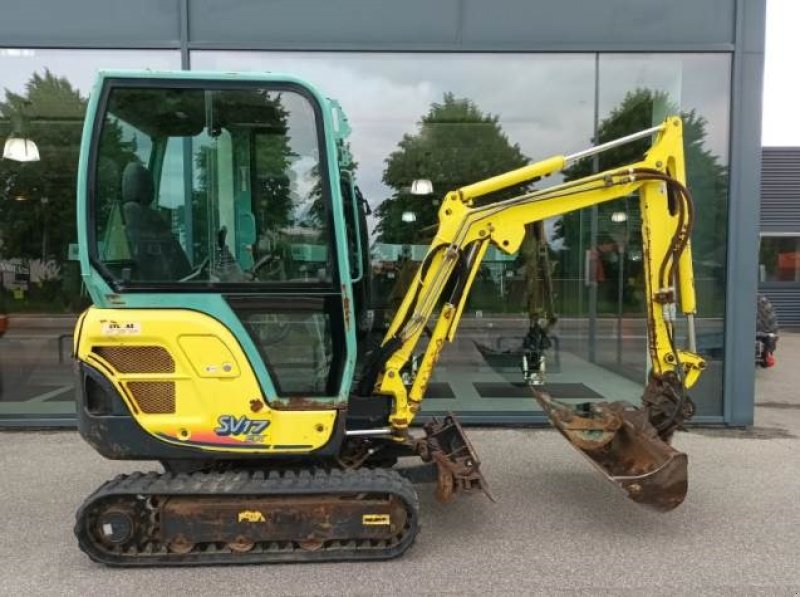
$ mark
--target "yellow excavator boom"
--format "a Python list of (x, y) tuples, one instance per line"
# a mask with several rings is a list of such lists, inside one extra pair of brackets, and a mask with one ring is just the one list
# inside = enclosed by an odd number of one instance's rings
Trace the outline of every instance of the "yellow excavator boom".
[[(400, 437), (419, 409), (444, 344), (453, 340), (475, 276), (490, 244), (508, 255), (519, 250), (529, 224), (638, 193), (640, 200), (648, 330), (648, 347), (652, 370), (642, 401), (644, 410), (636, 413), (622, 403), (587, 405), (579, 412), (553, 401), (541, 388), (544, 359), (543, 350), (529, 355), (527, 377), (539, 402), (554, 424), (574, 445), (592, 457), (591, 452), (603, 448), (607, 453), (598, 464), (610, 478), (653, 473), (668, 462), (671, 477), (679, 465), (667, 444), (674, 430), (695, 412), (686, 392), (697, 380), (706, 363), (694, 350), (694, 317), (696, 310), (690, 239), (695, 210), (686, 186), (681, 118), (672, 116), (656, 127), (567, 156), (561, 154), (447, 193), (439, 211), (439, 227), (428, 251), (392, 321), (383, 342), (385, 361), (373, 391), (392, 396), (393, 410), (389, 422)], [(605, 150), (650, 136), (653, 144), (640, 161), (484, 205), (475, 205), (478, 198), (562, 171), (568, 164)], [(620, 467), (615, 455), (625, 450), (612, 447), (626, 429), (635, 436), (624, 440), (646, 454), (638, 460), (625, 451), (625, 457), (638, 464)], [(410, 387), (403, 372), (435, 315), (435, 320), (426, 350), (414, 370)], [(674, 338), (678, 307), (687, 318), (689, 349), (678, 349)], [(680, 497), (656, 507), (673, 507), (684, 498)]]
[[(670, 117), (658, 126), (607, 144), (568, 156), (555, 156), (448, 193), (440, 208), (438, 231), (387, 332), (384, 343), (398, 338), (401, 342), (386, 363), (376, 391), (394, 397), (393, 426), (406, 428), (419, 407), (444, 342), (453, 340), (472, 283), (490, 243), (509, 255), (517, 251), (524, 237), (526, 224), (554, 217), (636, 193), (640, 195), (649, 332), (649, 348), (654, 374), (662, 377), (671, 371), (683, 378), (686, 389), (695, 383), (706, 363), (692, 350), (675, 350), (674, 337), (676, 302), (687, 317), (691, 329), (696, 307), (689, 235), (693, 219), (693, 208), (685, 193), (682, 123), (679, 117)], [(474, 207), (474, 201), (480, 197), (518, 185), (526, 181), (555, 174), (571, 163), (594, 153), (651, 135), (656, 136), (652, 146), (641, 161), (480, 207)], [(410, 392), (400, 375), (439, 305), (438, 318)], [(441, 297), (457, 267), (468, 267), (467, 272), (452, 301)], [(692, 345), (694, 334), (690, 329), (689, 338)]]

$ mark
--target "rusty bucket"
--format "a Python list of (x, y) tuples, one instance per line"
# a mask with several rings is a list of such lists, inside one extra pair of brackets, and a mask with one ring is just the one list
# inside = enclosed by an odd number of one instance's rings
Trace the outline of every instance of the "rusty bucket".
[(629, 498), (638, 503), (659, 511), (669, 511), (681, 504), (686, 496), (688, 484), (687, 469), (687, 456), (663, 441), (649, 420), (647, 411), (624, 402), (593, 402), (571, 407), (555, 401), (546, 393), (534, 388), (534, 396), (548, 416), (551, 422), (572, 445), (577, 449), (611, 482), (626, 493)]

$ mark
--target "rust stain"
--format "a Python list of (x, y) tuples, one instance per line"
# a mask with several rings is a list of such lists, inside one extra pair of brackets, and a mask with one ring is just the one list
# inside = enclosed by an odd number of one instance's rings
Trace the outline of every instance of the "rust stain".
[(250, 400), (250, 408), (252, 412), (256, 413), (260, 412), (263, 408), (264, 406), (263, 402), (259, 399), (254, 399)]
[(345, 322), (345, 331), (349, 331), (351, 323), (350, 316), (350, 299), (346, 291), (346, 287), (343, 283), (342, 287), (343, 307)]
[[(388, 540), (405, 526), (408, 514), (399, 499), (394, 496), (379, 498), (342, 499), (336, 494), (319, 496), (263, 497), (218, 496), (170, 497), (160, 508), (162, 538), (168, 546), (176, 545), (180, 548), (186, 543), (225, 542), (233, 551), (249, 551), (257, 541), (296, 541), (303, 549), (314, 550), (320, 548), (324, 540)], [(381, 524), (363, 524), (377, 517)]]
[(649, 409), (635, 408), (624, 402), (595, 402), (575, 407), (568, 407), (554, 401), (544, 392), (534, 390), (534, 396), (548, 416), (551, 422), (572, 445), (583, 453), (597, 468), (605, 478), (625, 491), (630, 499), (642, 505), (661, 511), (667, 511), (676, 507), (684, 500), (687, 489), (687, 457), (670, 446), (660, 435), (651, 423)]
[(345, 405), (337, 405), (334, 400), (326, 399), (319, 399), (298, 396), (292, 397), (277, 398), (270, 400), (269, 405), (273, 409), (277, 410), (310, 411), (340, 409), (345, 408)]
[(416, 451), (424, 461), (436, 463), (437, 471), (437, 487), (435, 494), (437, 500), (444, 503), (449, 501), (458, 493), (484, 492), (493, 502), (494, 499), (480, 470), (480, 461), (472, 445), (454, 415), (450, 414), (441, 421), (435, 418), (424, 425), (425, 438), (417, 440)]

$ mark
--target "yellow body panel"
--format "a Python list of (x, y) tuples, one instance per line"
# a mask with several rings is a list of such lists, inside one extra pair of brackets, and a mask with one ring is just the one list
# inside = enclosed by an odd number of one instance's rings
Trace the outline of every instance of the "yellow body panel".
[[(81, 316), (81, 323), (76, 328), (75, 346), (77, 358), (103, 373), (120, 393), (134, 418), (143, 429), (162, 441), (214, 451), (289, 453), (306, 453), (321, 447), (331, 438), (337, 414), (337, 410), (278, 410), (271, 408), (243, 351), (233, 334), (217, 320), (200, 312), (172, 309), (90, 309)], [(173, 388), (173, 394), (163, 393), (173, 399), (172, 412), (163, 412), (164, 404), (158, 403), (158, 412), (142, 407), (140, 388)], [(143, 349), (168, 353), (174, 363), (171, 369), (168, 363), (150, 364), (144, 359), (114, 360), (108, 353), (133, 354), (120, 349)]]
[(241, 374), (237, 362), (228, 348), (218, 337), (210, 335), (183, 335), (178, 338), (178, 343), (187, 359), (193, 368), (198, 377), (219, 378), (235, 378)]

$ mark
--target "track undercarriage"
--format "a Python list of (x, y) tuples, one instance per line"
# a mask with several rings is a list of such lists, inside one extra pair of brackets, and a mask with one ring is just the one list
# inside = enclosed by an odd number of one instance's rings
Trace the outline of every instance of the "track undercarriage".
[(375, 469), (345, 470), (302, 469), (270, 472), (256, 471), (203, 472), (189, 474), (136, 473), (120, 476), (106, 483), (87, 499), (77, 514), (75, 532), (81, 548), (95, 561), (114, 566), (175, 566), (221, 564), (385, 559), (399, 556), (411, 545), (418, 529), (418, 501), (416, 492), (410, 482), (394, 471)]
[[(75, 531), (81, 549), (97, 562), (115, 566), (185, 566), (215, 564), (330, 561), (388, 559), (401, 555), (413, 542), (418, 529), (418, 497), (410, 479), (437, 482), (436, 498), (447, 502), (456, 494), (488, 489), (480, 471), (480, 461), (456, 419), (450, 415), (441, 422), (435, 419), (425, 426), (426, 437), (399, 444), (400, 452), (419, 455), (427, 465), (410, 469), (374, 468), (376, 460), (349, 460), (355, 468), (288, 468), (265, 471), (252, 466), (190, 472), (142, 473), (124, 474), (102, 485), (77, 511)], [(383, 440), (385, 446), (392, 447), (392, 440)], [(339, 467), (349, 461), (340, 458)]]

